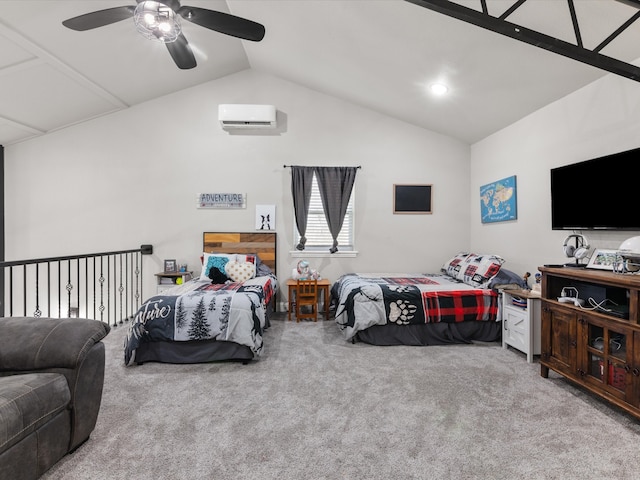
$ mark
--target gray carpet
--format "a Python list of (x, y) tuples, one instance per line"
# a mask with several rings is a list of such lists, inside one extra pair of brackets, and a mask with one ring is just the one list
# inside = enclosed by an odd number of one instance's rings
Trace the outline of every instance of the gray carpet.
[(230, 364), (172, 365), (154, 363), (124, 368), (121, 351), (127, 326), (114, 328), (107, 338), (107, 370), (102, 407), (96, 428), (90, 440), (47, 472), (43, 479), (191, 479), (457, 479), (640, 479), (640, 422), (571, 385), (552, 372), (547, 380), (539, 376), (539, 364), (527, 364), (524, 354), (492, 344), (435, 347), (378, 347), (344, 342), (333, 321), (299, 323), (276, 320), (265, 335), (266, 350), (262, 359), (249, 365)]

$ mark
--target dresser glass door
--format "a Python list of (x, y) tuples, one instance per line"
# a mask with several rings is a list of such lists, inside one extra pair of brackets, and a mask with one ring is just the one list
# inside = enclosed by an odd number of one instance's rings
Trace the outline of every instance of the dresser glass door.
[(587, 332), (587, 344), (588, 366), (587, 377), (605, 385), (609, 388), (621, 393), (625, 392), (627, 380), (627, 341), (628, 333), (622, 329), (618, 331), (590, 322), (586, 322)]

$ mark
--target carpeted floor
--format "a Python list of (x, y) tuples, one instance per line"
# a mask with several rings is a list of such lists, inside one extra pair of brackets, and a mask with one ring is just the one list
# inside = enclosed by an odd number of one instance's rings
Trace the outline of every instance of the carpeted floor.
[(552, 372), (549, 379), (540, 378), (538, 364), (527, 364), (524, 354), (492, 344), (433, 347), (379, 347), (345, 342), (333, 321), (296, 323), (277, 319), (266, 333), (264, 358), (246, 366), (235, 364), (172, 365), (153, 363), (131, 367), (123, 366), (122, 347), (127, 326), (116, 327), (105, 340), (107, 351), (107, 370), (102, 408), (92, 439), (47, 472), (43, 479), (229, 480), (234, 479), (371, 479), (603, 479), (630, 480), (640, 478), (640, 422), (573, 386)]

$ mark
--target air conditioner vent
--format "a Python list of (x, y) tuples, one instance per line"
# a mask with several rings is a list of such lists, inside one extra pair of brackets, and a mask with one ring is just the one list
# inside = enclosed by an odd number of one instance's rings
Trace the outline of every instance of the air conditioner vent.
[(219, 120), (223, 129), (257, 129), (274, 128), (277, 126), (276, 119), (276, 108), (272, 105), (227, 104), (221, 104), (219, 107)]

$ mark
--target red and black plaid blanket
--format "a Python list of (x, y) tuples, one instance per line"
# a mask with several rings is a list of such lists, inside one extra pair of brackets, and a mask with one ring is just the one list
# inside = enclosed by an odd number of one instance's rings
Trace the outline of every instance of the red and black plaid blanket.
[(470, 291), (464, 290), (460, 291), (430, 292), (422, 292), (423, 305), (426, 323), (445, 322), (482, 321), (495, 320), (498, 312), (498, 297), (496, 293), (490, 290), (475, 289)]

